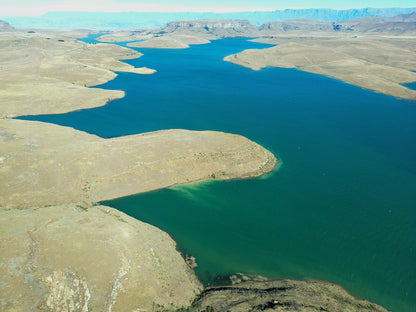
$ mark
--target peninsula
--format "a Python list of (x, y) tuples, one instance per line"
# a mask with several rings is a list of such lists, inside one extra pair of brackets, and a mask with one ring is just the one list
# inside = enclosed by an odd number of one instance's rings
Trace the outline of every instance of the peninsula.
[(223, 179), (255, 177), (272, 171), (276, 164), (276, 159), (271, 153), (255, 143), (241, 136), (211, 131), (168, 130), (108, 139), (104, 139), (69, 128), (45, 123), (6, 119), (0, 121), (0, 137), (2, 141), (2, 154), (0, 172), (0, 182), (2, 186), (0, 193), (0, 205), (4, 207), (21, 207), (42, 206), (50, 204), (83, 203), (91, 203), (158, 189), (178, 184), (188, 183), (211, 179)]

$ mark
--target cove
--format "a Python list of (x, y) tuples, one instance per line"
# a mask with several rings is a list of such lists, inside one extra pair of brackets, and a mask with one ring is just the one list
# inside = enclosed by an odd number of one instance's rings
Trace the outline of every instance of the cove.
[(169, 233), (178, 243), (180, 249), (195, 256), (198, 264), (196, 272), (206, 284), (212, 283), (212, 276), (241, 272), (258, 274), (273, 278), (316, 279), (339, 284), (355, 295), (375, 302), (395, 311), (411, 311), (416, 305), (416, 168), (414, 164), (416, 157), (416, 103), (379, 94), (333, 79), (292, 69), (266, 68), (258, 72), (222, 61), (223, 57), (250, 48), (264, 48), (268, 46), (241, 39), (224, 39), (182, 50), (137, 49), (145, 56), (127, 62), (137, 67), (145, 66), (158, 70), (156, 74), (148, 76), (123, 73), (100, 88), (126, 90), (126, 97), (99, 108), (58, 115), (26, 116), (19, 119), (36, 120), (68, 126), (104, 137), (111, 137), (174, 128), (197, 130), (215, 130), (241, 134), (263, 145), (277, 155), (283, 164), (273, 175), (263, 179), (220, 181), (182, 186), (103, 202), (138, 219), (154, 225)]

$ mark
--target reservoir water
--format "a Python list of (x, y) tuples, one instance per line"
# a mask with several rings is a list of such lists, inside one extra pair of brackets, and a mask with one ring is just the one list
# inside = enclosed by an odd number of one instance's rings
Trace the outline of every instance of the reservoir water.
[(292, 69), (266, 68), (258, 72), (223, 61), (223, 57), (250, 48), (264, 48), (269, 46), (240, 39), (226, 39), (181, 50), (138, 49), (145, 56), (127, 62), (137, 67), (145, 66), (156, 69), (157, 73), (149, 76), (123, 73), (100, 88), (126, 90), (126, 96), (103, 107), (60, 115), (27, 116), (20, 119), (38, 120), (68, 126), (106, 138), (170, 128), (223, 131), (244, 135), (271, 150), (282, 162), (280, 169), (266, 178), (204, 183), (177, 187), (108, 201), (104, 203), (168, 232), (178, 243), (180, 249), (195, 256), (198, 264), (196, 272), (207, 285), (217, 276), (238, 272), (258, 274), (273, 278), (313, 279), (339, 284), (356, 296), (376, 302), (393, 311), (414, 311), (416, 301), (416, 102), (397, 99), (353, 86), (337, 80)]

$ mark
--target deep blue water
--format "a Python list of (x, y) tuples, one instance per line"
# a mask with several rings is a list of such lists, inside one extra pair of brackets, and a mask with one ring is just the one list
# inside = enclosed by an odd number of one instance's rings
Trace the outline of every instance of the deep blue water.
[(416, 304), (416, 103), (379, 94), (329, 78), (292, 69), (266, 68), (258, 72), (222, 61), (222, 57), (250, 48), (264, 48), (268, 46), (239, 39), (227, 39), (182, 50), (139, 49), (145, 56), (127, 62), (138, 67), (145, 66), (156, 69), (157, 73), (150, 76), (123, 73), (100, 88), (126, 90), (126, 97), (99, 108), (58, 115), (28, 116), (21, 119), (39, 120), (68, 126), (104, 137), (112, 137), (164, 129), (179, 128), (199, 130), (216, 130), (241, 134), (267, 147), (279, 157), (284, 165), (268, 179), (259, 179), (204, 183), (126, 197), (105, 203), (167, 231), (178, 243), (181, 249), (196, 256), (198, 264), (197, 273), (208, 284), (212, 276), (240, 272), (260, 274), (273, 278), (295, 278), (325, 280), (339, 284), (357, 296), (371, 300), (395, 311), (412, 311)]
[(415, 90), (416, 90), (416, 82), (410, 82), (412, 83), (408, 83), (402, 84), (402, 85), (410, 89)]

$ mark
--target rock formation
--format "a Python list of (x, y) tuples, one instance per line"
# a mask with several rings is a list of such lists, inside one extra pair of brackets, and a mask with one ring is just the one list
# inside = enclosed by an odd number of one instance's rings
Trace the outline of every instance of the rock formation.
[(221, 311), (239, 312), (276, 311), (276, 312), (291, 311), (308, 312), (317, 311), (340, 312), (387, 312), (387, 310), (373, 303), (363, 300), (356, 299), (339, 286), (333, 284), (320, 282), (311, 282), (287, 280), (281, 280), (277, 281), (250, 281), (228, 286), (211, 287), (204, 290), (186, 311), (193, 312), (223, 312)]

